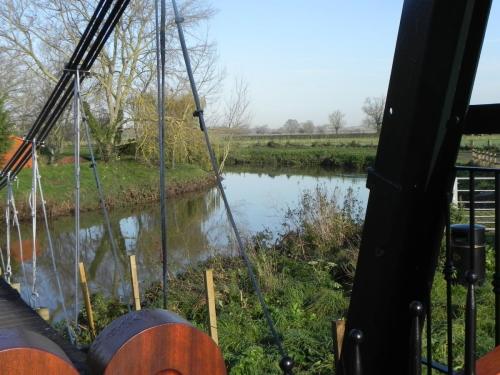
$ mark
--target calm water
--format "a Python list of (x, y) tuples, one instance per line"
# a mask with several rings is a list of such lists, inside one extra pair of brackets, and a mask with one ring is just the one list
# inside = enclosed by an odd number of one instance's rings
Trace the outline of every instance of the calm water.
[[(141, 288), (161, 278), (161, 268), (159, 210), (158, 203), (146, 206), (137, 206), (126, 209), (118, 209), (110, 211), (112, 231), (119, 248), (115, 254), (112, 250), (100, 211), (81, 214), (81, 229), (79, 234), (83, 261), (86, 267), (92, 293), (99, 291), (108, 295), (121, 296), (127, 300), (130, 295), (127, 255), (136, 254)], [(336, 193), (341, 201), (347, 190), (351, 187), (363, 206), (367, 203), (368, 192), (365, 187), (365, 176), (353, 175), (340, 175), (322, 170), (314, 171), (292, 171), (249, 170), (225, 172), (224, 185), (240, 230), (245, 237), (268, 228), (276, 234), (281, 230), (286, 209), (296, 207), (303, 190), (312, 190), (319, 184)], [(234, 249), (231, 230), (228, 226), (223, 205), (217, 190), (214, 188), (201, 193), (173, 199), (168, 202), (168, 240), (170, 273), (178, 271), (190, 263), (201, 261), (217, 253), (232, 253)], [(67, 217), (54, 220), (50, 223), (56, 259), (56, 265), (60, 275), (65, 300), (69, 310), (74, 312), (74, 218)], [(62, 318), (62, 310), (43, 223), (38, 225), (37, 289), (39, 293), (37, 305), (49, 307), (55, 320)], [(24, 222), (23, 240), (23, 254), (31, 254), (30, 225)], [(14, 273), (23, 284), (23, 297), (29, 298), (31, 289), (23, 280), (21, 268)], [(31, 283), (32, 261), (28, 260), (25, 264), (28, 283)]]

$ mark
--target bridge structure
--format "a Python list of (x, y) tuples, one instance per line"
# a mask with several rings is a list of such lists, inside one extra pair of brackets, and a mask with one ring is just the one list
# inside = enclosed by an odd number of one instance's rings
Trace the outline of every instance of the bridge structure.
[[(421, 374), (423, 362), (429, 374), (434, 370), (454, 375), (451, 303), (451, 286), (454, 281), (454, 264), (451, 256), (449, 207), (452, 197), (453, 182), (458, 171), (469, 173), (469, 238), (470, 254), (474, 254), (476, 230), (474, 207), (475, 176), (491, 173), (495, 180), (495, 283), (496, 309), (495, 344), (500, 345), (500, 286), (499, 203), (500, 180), (498, 168), (454, 167), (462, 134), (490, 134), (499, 133), (500, 105), (473, 105), (469, 103), (492, 0), (457, 0), (452, 3), (442, 0), (406, 0), (404, 4), (375, 165), (367, 173), (370, 193), (358, 263), (346, 324), (347, 332), (337, 366), (337, 373), (352, 375), (398, 373)], [(65, 339), (44, 321), (11, 285), (12, 271), (8, 259), (0, 285), (0, 374), (87, 374), (226, 374), (222, 353), (212, 339), (180, 317), (165, 310), (132, 311), (114, 321), (97, 336), (90, 348), (79, 348)], [(67, 106), (73, 102), (75, 133), (75, 232), (79, 230), (79, 155), (81, 114), (80, 86), (128, 5), (130, 0), (100, 0), (94, 13), (60, 79), (31, 129), (0, 174), (0, 187), (11, 191), (12, 181), (28, 162), (32, 162), (33, 182), (31, 202), (35, 235), (37, 195), (44, 204), (37, 162), (37, 152)], [(280, 366), (285, 375), (292, 375), (294, 363), (284, 348), (242, 243), (223, 188), (216, 159), (211, 146), (182, 28), (183, 20), (173, 0), (174, 15), (198, 118), (229, 219), (235, 232), (240, 253), (245, 262), (281, 359)], [(428, 341), (432, 327), (432, 303), (430, 294), (437, 267), (443, 236), (445, 240), (445, 269), (448, 298), (448, 363), (435, 364), (428, 347), (426, 359), (422, 358), (422, 335), (425, 320)], [(466, 281), (467, 288), (464, 375), (488, 375), (500, 372), (500, 352), (495, 348), (483, 358), (476, 359), (476, 309), (475, 290), (477, 283), (475, 257), (471, 255)], [(158, 100), (160, 151), (163, 143), (165, 84), (165, 0), (156, 1), (158, 76)], [(162, 233), (164, 305), (167, 297), (167, 268), (166, 236)], [(7, 222), (19, 223), (12, 199), (8, 201)], [(96, 183), (100, 193), (103, 213), (107, 215), (96, 166), (93, 160)], [(164, 193), (164, 158), (160, 167), (160, 191)], [(161, 197), (163, 230), (166, 224), (164, 220), (164, 196)], [(79, 259), (79, 245), (77, 240), (75, 252), (75, 266)], [(34, 282), (30, 298), (37, 299), (36, 286)]]

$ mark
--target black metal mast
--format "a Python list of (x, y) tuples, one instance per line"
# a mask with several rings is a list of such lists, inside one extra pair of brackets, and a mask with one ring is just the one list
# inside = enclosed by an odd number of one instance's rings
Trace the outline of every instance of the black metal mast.
[[(411, 320), (408, 308), (411, 301), (426, 301), (432, 283), (445, 222), (445, 205), (452, 188), (454, 177), (454, 166), (465, 125), (469, 102), (488, 18), (491, 1), (456, 0), (452, 2), (439, 0), (406, 0), (403, 8), (378, 150), (374, 168), (370, 170), (367, 183), (370, 193), (361, 247), (347, 320), (347, 332), (356, 328), (364, 333), (364, 342), (361, 348), (362, 363), (365, 374), (386, 374), (396, 372), (404, 373), (408, 367)], [(349, 363), (353, 354), (349, 345), (344, 345), (342, 361)]]

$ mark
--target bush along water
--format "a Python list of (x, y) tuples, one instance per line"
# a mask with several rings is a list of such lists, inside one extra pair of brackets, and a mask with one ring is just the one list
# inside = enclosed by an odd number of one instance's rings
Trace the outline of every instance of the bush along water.
[[(333, 363), (331, 328), (332, 319), (342, 318), (346, 312), (359, 241), (361, 224), (360, 217), (361, 209), (353, 194), (346, 194), (345, 203), (339, 202), (339, 192), (327, 193), (325, 188), (319, 187), (313, 190), (305, 192), (298, 207), (287, 212), (281, 234), (275, 235), (267, 231), (257, 234), (248, 241), (248, 251), (267, 303), (287, 351), (296, 360), (296, 374), (331, 374)], [(172, 278), (169, 284), (168, 310), (176, 312), (201, 329), (207, 331), (208, 318), (204, 290), (203, 273), (206, 268), (214, 269), (219, 337), (219, 343), (231, 374), (282, 374), (278, 365), (280, 358), (266, 324), (244, 264), (239, 257), (217, 256), (186, 270)], [(101, 330), (114, 319), (127, 312), (127, 306), (114, 299), (95, 294), (92, 299), (97, 330)], [(155, 282), (142, 292), (142, 308), (162, 307), (161, 285)], [(80, 316), (79, 343), (90, 344), (91, 338), (86, 326), (88, 320), (83, 309)]]
[[(303, 193), (297, 208), (289, 210), (286, 214), (281, 233), (276, 235), (266, 231), (257, 234), (248, 241), (248, 251), (267, 303), (287, 351), (296, 361), (295, 374), (332, 374), (333, 366), (331, 321), (346, 316), (361, 236), (363, 210), (351, 191), (340, 201), (338, 192), (328, 193), (323, 186)], [(214, 270), (219, 337), (219, 344), (231, 374), (281, 374), (278, 364), (280, 359), (242, 260), (238, 257), (216, 256), (203, 263), (195, 265), (170, 279), (168, 308), (182, 316), (202, 330), (208, 331), (208, 320), (203, 279), (204, 270), (210, 268)], [(440, 259), (433, 286), (433, 324), (432, 347), (433, 359), (446, 363), (446, 286), (442, 273), (444, 259)], [(478, 354), (482, 355), (494, 347), (494, 296), (490, 283), (486, 283), (478, 289)], [(454, 284), (453, 316), (455, 369), (463, 365), (465, 288)], [(114, 319), (127, 312), (127, 306), (119, 301), (96, 294), (92, 298), (97, 329), (101, 330)], [(160, 308), (162, 291), (160, 283), (154, 283), (143, 290), (142, 308)], [(79, 333), (80, 343), (90, 343), (90, 336), (86, 327), (87, 317), (82, 310)], [(494, 272), (493, 249), (487, 246), (487, 274), (490, 281)], [(462, 211), (453, 210), (453, 221), (463, 219)]]

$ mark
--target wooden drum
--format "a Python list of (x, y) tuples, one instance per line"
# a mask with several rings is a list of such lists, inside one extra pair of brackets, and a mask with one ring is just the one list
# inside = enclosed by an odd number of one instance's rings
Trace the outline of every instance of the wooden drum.
[(92, 374), (99, 374), (116, 375), (120, 374), (139, 375), (226, 375), (226, 370), (221, 351), (211, 338), (174, 313), (158, 309), (156, 310), (144, 310), (131, 312), (115, 320), (100, 333), (90, 348), (88, 355), (88, 360)]
[(77, 375), (78, 373), (74, 366), (60, 347), (49, 339), (41, 335), (31, 331), (17, 328), (0, 329), (0, 375), (38, 375), (42, 374), (55, 375)]

